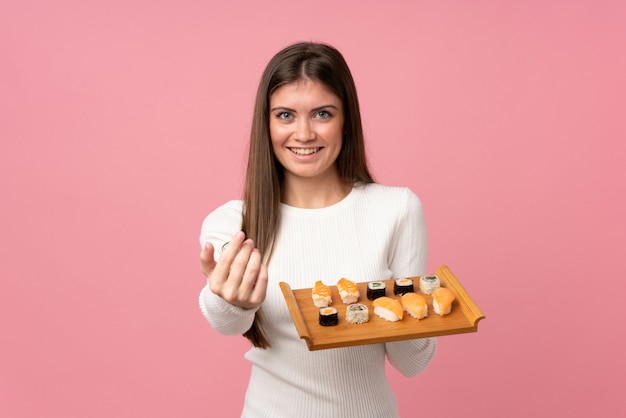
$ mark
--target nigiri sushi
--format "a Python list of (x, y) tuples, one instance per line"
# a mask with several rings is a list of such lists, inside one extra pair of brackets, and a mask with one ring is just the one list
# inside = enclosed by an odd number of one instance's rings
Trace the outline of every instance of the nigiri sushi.
[(337, 284), (337, 288), (340, 296), (344, 304), (351, 304), (357, 302), (360, 296), (359, 289), (355, 283), (345, 278), (341, 278)]
[(327, 307), (332, 303), (331, 292), (328, 286), (324, 284), (321, 280), (317, 280), (312, 290), (312, 298), (315, 306), (321, 308)]
[(376, 299), (372, 303), (374, 307), (374, 313), (383, 319), (391, 322), (400, 321), (403, 317), (403, 311), (402, 304), (396, 299), (390, 297), (384, 296)]
[(439, 287), (434, 291), (432, 295), (433, 301), (433, 308), (436, 314), (443, 315), (448, 315), (451, 311), (451, 307), (452, 303), (455, 299), (454, 294), (448, 289), (443, 287)]
[(422, 295), (415, 293), (406, 293), (401, 297), (401, 301), (404, 311), (406, 312), (414, 318), (418, 320), (424, 318), (428, 315), (428, 306), (426, 300)]

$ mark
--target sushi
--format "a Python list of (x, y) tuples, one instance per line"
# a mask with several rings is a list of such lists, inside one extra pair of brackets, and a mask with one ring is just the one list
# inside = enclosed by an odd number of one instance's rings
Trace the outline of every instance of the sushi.
[(454, 294), (447, 288), (439, 287), (434, 291), (432, 295), (433, 299), (433, 308), (436, 314), (443, 315), (448, 315), (451, 311), (451, 305), (455, 298)]
[(374, 314), (385, 320), (392, 322), (398, 321), (403, 318), (403, 309), (401, 303), (396, 299), (385, 296), (384, 297), (380, 297), (373, 301), (374, 310)]
[(345, 278), (341, 278), (337, 284), (337, 288), (340, 296), (344, 304), (351, 304), (357, 302), (360, 296), (359, 289), (355, 283)]
[(378, 298), (386, 295), (386, 284), (381, 281), (373, 281), (368, 283), (367, 290), (367, 298), (370, 300), (374, 300)]
[(420, 277), (420, 291), (427, 295), (431, 295), (436, 288), (440, 287), (440, 281), (437, 275), (428, 275)]
[(406, 293), (413, 292), (414, 292), (414, 289), (413, 280), (408, 278), (399, 278), (401, 279), (396, 279), (394, 283), (394, 295), (402, 295)]
[(363, 304), (355, 303), (349, 305), (346, 309), (346, 322), (353, 324), (360, 324), (365, 323), (369, 321), (369, 311), (367, 306)]
[(331, 296), (331, 292), (328, 286), (325, 285), (322, 281), (318, 280), (312, 289), (312, 296), (313, 302), (316, 307), (321, 308), (329, 306), (332, 302)]
[(401, 297), (401, 301), (404, 311), (414, 318), (418, 320), (424, 318), (428, 315), (428, 307), (425, 297), (417, 293), (406, 293)]
[(336, 308), (332, 307), (326, 307), (320, 309), (319, 314), (319, 324), (323, 326), (334, 326), (338, 324), (338, 312)]

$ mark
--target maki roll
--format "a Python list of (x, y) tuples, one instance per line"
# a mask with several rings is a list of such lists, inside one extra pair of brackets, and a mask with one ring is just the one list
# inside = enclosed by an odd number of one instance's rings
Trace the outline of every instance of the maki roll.
[(374, 300), (378, 298), (386, 295), (386, 284), (381, 281), (373, 281), (368, 283), (367, 290), (367, 298), (370, 300)]
[(437, 275), (428, 275), (420, 277), (420, 288), (421, 292), (427, 295), (431, 295), (436, 289), (440, 287), (440, 281)]
[(406, 293), (414, 292), (414, 289), (413, 280), (408, 278), (402, 278), (400, 279), (396, 279), (394, 283), (394, 295), (403, 295)]
[(369, 311), (366, 305), (357, 303), (349, 305), (346, 309), (346, 322), (353, 324), (361, 324), (369, 321)]
[(319, 316), (319, 324), (323, 326), (334, 326), (338, 324), (338, 312), (336, 308), (332, 307), (326, 307), (320, 309)]

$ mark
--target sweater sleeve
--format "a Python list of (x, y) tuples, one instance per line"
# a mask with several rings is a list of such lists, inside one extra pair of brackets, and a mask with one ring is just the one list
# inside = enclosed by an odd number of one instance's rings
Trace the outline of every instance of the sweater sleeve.
[(219, 296), (212, 293), (207, 284), (201, 291), (199, 300), (201, 312), (215, 330), (222, 335), (240, 335), (249, 330), (252, 325), (254, 319), (254, 315), (257, 309), (253, 309), (247, 310), (230, 304)]
[[(427, 236), (423, 208), (419, 199), (410, 189), (405, 189), (406, 197), (406, 203), (400, 217), (390, 259), (390, 265), (395, 277), (405, 277), (423, 275), (426, 271), (427, 249)], [(437, 343), (435, 337), (395, 342), (385, 344), (387, 356), (391, 364), (404, 376), (411, 377), (416, 375), (425, 369), (432, 359), (436, 351)]]
[[(199, 304), (201, 312), (215, 330), (219, 333), (225, 335), (241, 335), (249, 329), (253, 322), (256, 309), (247, 310), (230, 304), (220, 297), (211, 292), (208, 284), (200, 291)], [(218, 260), (223, 246), (237, 232), (241, 229), (242, 201), (231, 201), (218, 208), (207, 216), (203, 222), (200, 237), (201, 249), (208, 242), (212, 243), (215, 249), (215, 259)]]
[(391, 365), (403, 375), (407, 377), (411, 377), (415, 376), (424, 370), (428, 365), (434, 356), (437, 346), (437, 339), (433, 337), (431, 338), (426, 338), (411, 340), (388, 343), (385, 344), (386, 353)]
[(395, 277), (408, 277), (421, 275), (425, 274), (427, 265), (427, 233), (423, 208), (420, 200), (409, 188), (403, 188), (404, 195), (399, 205), (394, 237), (390, 251), (389, 260), (389, 266)]

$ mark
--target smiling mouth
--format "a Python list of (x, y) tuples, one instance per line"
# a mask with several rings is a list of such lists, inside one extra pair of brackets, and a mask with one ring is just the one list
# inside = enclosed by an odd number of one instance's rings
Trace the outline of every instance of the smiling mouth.
[(313, 154), (317, 152), (321, 149), (321, 147), (317, 147), (315, 148), (288, 148), (294, 153), (300, 155), (308, 155)]

